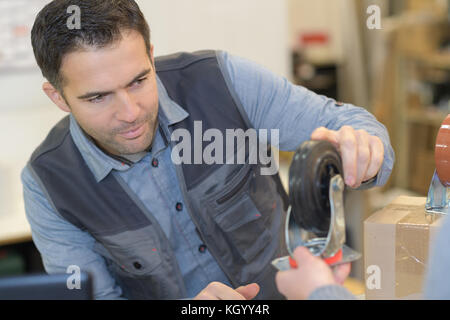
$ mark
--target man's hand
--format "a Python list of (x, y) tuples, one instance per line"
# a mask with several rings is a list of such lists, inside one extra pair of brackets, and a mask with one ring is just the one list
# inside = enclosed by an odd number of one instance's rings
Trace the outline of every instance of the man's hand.
[(199, 293), (193, 300), (250, 300), (254, 298), (258, 293), (260, 289), (259, 284), (253, 283), (234, 289), (222, 283), (218, 282), (211, 282), (208, 286)]
[(338, 284), (342, 285), (350, 272), (350, 263), (341, 264), (334, 267), (333, 270), (319, 257), (312, 255), (306, 247), (297, 247), (293, 253), (295, 260), (297, 264), (297, 268), (284, 271), (277, 272), (276, 277), (276, 284), (279, 291), (289, 300), (300, 300), (307, 299), (312, 292), (320, 287), (328, 285)]
[(362, 182), (366, 181), (376, 176), (382, 165), (384, 156), (384, 147), (380, 138), (371, 135), (364, 130), (355, 130), (349, 126), (343, 126), (340, 130), (336, 131), (321, 127), (317, 128), (311, 135), (311, 140), (325, 140), (330, 142), (337, 148), (340, 153), (342, 158), (345, 183), (352, 188), (356, 188), (360, 186)]

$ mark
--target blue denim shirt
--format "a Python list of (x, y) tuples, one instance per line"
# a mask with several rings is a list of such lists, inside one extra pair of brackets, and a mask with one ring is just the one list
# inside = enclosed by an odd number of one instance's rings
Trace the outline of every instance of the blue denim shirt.
[[(370, 185), (383, 185), (387, 180), (393, 167), (394, 155), (386, 128), (364, 109), (348, 104), (337, 103), (332, 99), (318, 95), (300, 86), (295, 86), (285, 79), (250, 61), (219, 51), (218, 57), (247, 114), (249, 120), (256, 129), (279, 129), (279, 149), (293, 152), (304, 140), (309, 139), (313, 130), (321, 125), (334, 130), (348, 124), (356, 129), (363, 129), (381, 138), (385, 148), (384, 163), (376, 179)], [(158, 221), (170, 242), (180, 267), (187, 291), (187, 298), (195, 296), (212, 281), (218, 281), (230, 285), (229, 281), (217, 263), (202, 242), (188, 213), (183, 205), (183, 199), (171, 158), (171, 147), (166, 144), (159, 130), (157, 130), (151, 150), (138, 155), (134, 164), (130, 165), (114, 159), (102, 152), (80, 128), (74, 118), (70, 116), (70, 132), (76, 145), (97, 181), (100, 181), (109, 174), (114, 174), (123, 179)], [(49, 273), (65, 273), (68, 265), (78, 265), (82, 271), (93, 273), (95, 299), (111, 299), (120, 297), (122, 291), (108, 271), (103, 258), (92, 250), (96, 240), (87, 232), (82, 231), (61, 217), (56, 211), (37, 182), (29, 168), (25, 167), (22, 172), (22, 177), (26, 215), (31, 226), (33, 241), (41, 254), (45, 270)], [(160, 126), (167, 126), (181, 121), (188, 116), (186, 111), (170, 99), (161, 81), (157, 79), (159, 98), (159, 109), (158, 118)]]

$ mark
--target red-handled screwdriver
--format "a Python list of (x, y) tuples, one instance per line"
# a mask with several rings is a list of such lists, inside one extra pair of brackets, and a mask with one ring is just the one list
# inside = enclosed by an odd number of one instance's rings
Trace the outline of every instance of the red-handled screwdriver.
[[(342, 260), (343, 253), (341, 248), (336, 254), (330, 257), (323, 259), (328, 265), (331, 265)], [(289, 256), (289, 263), (291, 268), (297, 268), (298, 266), (296, 262), (293, 258)]]

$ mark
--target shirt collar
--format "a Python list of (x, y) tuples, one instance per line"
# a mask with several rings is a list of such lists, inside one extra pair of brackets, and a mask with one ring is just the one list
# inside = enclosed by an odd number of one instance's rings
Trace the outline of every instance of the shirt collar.
[[(70, 115), (70, 132), (74, 141), (87, 165), (93, 174), (97, 182), (103, 180), (112, 170), (123, 171), (129, 169), (130, 166), (108, 155), (95, 145), (94, 141), (80, 127), (71, 113)], [(164, 86), (157, 75), (156, 77), (159, 100), (158, 120), (160, 125), (167, 128), (172, 125), (182, 121), (188, 117), (189, 113), (186, 111), (170, 98)], [(156, 130), (152, 148), (152, 152), (156, 153), (165, 147), (164, 143), (160, 143), (162, 137), (158, 137), (163, 134), (160, 130)], [(145, 156), (145, 153), (141, 159)]]
[(182, 121), (188, 117), (189, 113), (170, 98), (165, 87), (157, 75), (157, 82), (159, 101), (159, 110), (158, 114), (159, 118), (161, 124), (167, 127)]

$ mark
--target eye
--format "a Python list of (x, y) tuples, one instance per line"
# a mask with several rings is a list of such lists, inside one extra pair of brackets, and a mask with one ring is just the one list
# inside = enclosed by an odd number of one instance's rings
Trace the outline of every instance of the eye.
[(148, 78), (146, 77), (139, 79), (135, 81), (132, 85), (132, 87), (138, 86)]
[(93, 98), (88, 100), (89, 102), (94, 103), (99, 103), (103, 101), (105, 97), (104, 95), (99, 95)]

